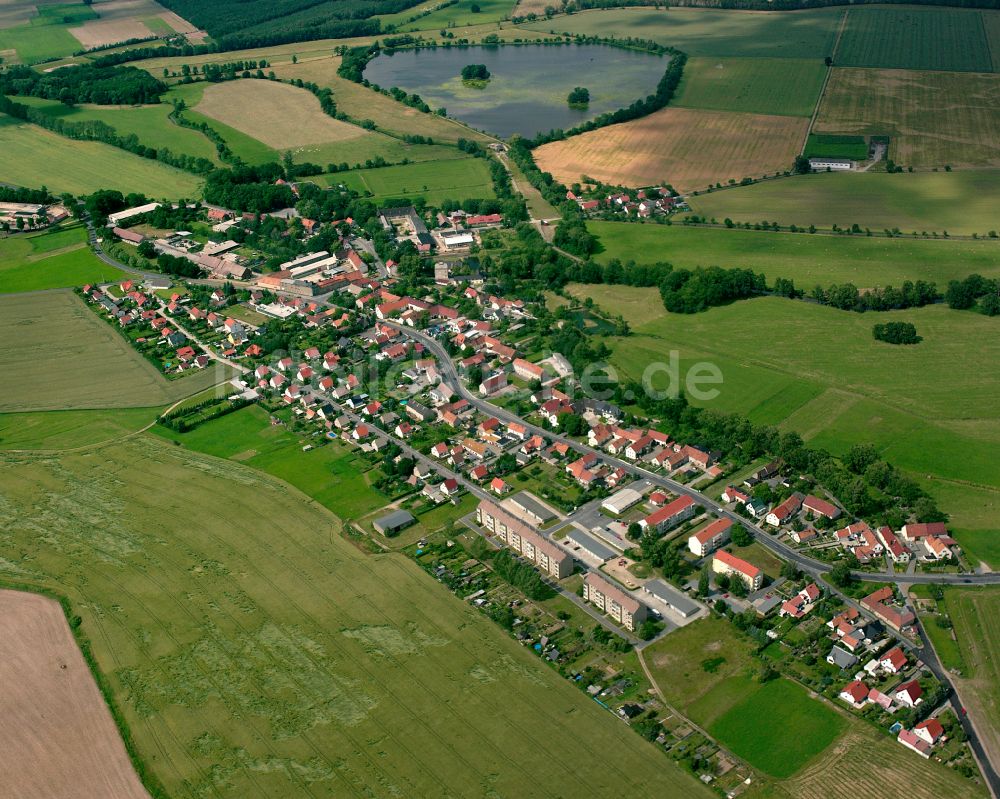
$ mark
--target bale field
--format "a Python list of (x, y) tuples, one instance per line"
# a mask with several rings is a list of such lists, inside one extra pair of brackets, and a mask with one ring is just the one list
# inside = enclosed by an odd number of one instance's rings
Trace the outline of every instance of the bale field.
[(718, 182), (761, 176), (790, 168), (805, 136), (808, 120), (804, 118), (687, 109), (670, 107), (634, 121), (607, 127), (542, 146), (534, 151), (538, 166), (569, 185), (584, 175), (612, 184), (644, 186), (665, 182), (682, 191), (701, 189)]
[(0, 636), (4, 653), (0, 661), (0, 683), (3, 687), (1, 705), (4, 721), (0, 741), (4, 754), (0, 761), (0, 780), (4, 795), (24, 799), (68, 799), (72, 797), (101, 797), (105, 799), (148, 799), (148, 795), (133, 768), (112, 717), (71, 632), (59, 603), (41, 595), (0, 589)]
[(1000, 75), (934, 71), (834, 68), (824, 95), (814, 130), (820, 132), (890, 136), (890, 156), (896, 163), (917, 168), (942, 167), (1000, 167)]
[(167, 404), (174, 400), (203, 389), (224, 377), (214, 375), (214, 369), (206, 369), (192, 375), (169, 381), (127, 344), (120, 334), (69, 291), (0, 296), (0, 371), (4, 376), (5, 388), (0, 397), (0, 411), (20, 411), (154, 406)]
[(499, 628), (478, 610), (456, 598), (403, 555), (367, 556), (342, 536), (339, 519), (285, 483), (251, 469), (144, 436), (111, 446), (58, 458), (0, 455), (0, 484), (4, 485), (5, 536), (11, 543), (9, 560), (0, 560), (0, 575), (58, 587), (67, 595), (119, 702), (142, 760), (173, 799), (306, 796), (320, 799), (440, 796), (609, 796), (626, 783), (642, 794), (706, 799), (713, 794)]

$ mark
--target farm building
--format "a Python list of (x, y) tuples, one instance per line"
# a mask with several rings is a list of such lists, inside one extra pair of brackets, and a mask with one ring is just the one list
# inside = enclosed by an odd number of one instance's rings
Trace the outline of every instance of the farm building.
[(828, 171), (850, 171), (854, 166), (854, 162), (848, 159), (824, 158), (809, 158), (810, 169), (815, 172)]
[(414, 516), (410, 512), (403, 510), (398, 510), (385, 516), (381, 517), (373, 522), (374, 529), (385, 536), (391, 536), (395, 535), (416, 521)]

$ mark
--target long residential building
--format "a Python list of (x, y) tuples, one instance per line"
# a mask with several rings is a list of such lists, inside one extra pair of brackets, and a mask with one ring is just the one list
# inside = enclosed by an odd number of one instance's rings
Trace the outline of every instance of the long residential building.
[(476, 515), (477, 521), (481, 526), (501, 539), (506, 545), (534, 563), (548, 575), (558, 579), (571, 575), (574, 569), (573, 557), (546, 539), (524, 521), (495, 503), (483, 500), (477, 508)]
[(689, 550), (698, 557), (704, 557), (729, 541), (731, 528), (733, 524), (731, 520), (723, 518), (713, 521), (690, 536), (688, 542)]
[(762, 586), (763, 578), (763, 573), (761, 569), (748, 562), (733, 555), (722, 549), (714, 554), (712, 564), (713, 571), (717, 574), (725, 574), (738, 577), (746, 584), (749, 590), (755, 591)]
[(692, 498), (686, 495), (678, 498), (647, 516), (638, 523), (644, 530), (651, 528), (655, 534), (660, 534), (682, 522), (693, 517), (698, 506)]
[(647, 610), (646, 606), (599, 575), (593, 572), (589, 572), (584, 576), (583, 587), (583, 598), (590, 602), (609, 615), (629, 631), (633, 631), (647, 618)]

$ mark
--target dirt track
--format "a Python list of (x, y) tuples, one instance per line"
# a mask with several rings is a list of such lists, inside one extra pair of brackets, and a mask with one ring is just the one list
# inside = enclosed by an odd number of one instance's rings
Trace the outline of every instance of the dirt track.
[(58, 603), (43, 596), (0, 589), (0, 779), (0, 794), (21, 799), (148, 799), (148, 795), (132, 767), (112, 717), (75, 642)]

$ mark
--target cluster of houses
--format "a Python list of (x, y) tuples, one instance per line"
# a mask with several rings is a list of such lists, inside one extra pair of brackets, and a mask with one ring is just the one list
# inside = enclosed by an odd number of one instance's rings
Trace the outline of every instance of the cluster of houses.
[(69, 217), (69, 211), (61, 204), (49, 205), (30, 203), (6, 202), (0, 202), (0, 228), (15, 231), (37, 230), (57, 223)]
[(687, 208), (687, 204), (681, 196), (675, 194), (663, 186), (637, 190), (634, 195), (624, 192), (607, 195), (602, 197), (580, 196), (572, 191), (567, 191), (566, 199), (576, 203), (584, 213), (595, 214), (599, 212), (610, 211), (634, 218), (648, 218), (658, 215), (665, 215)]

